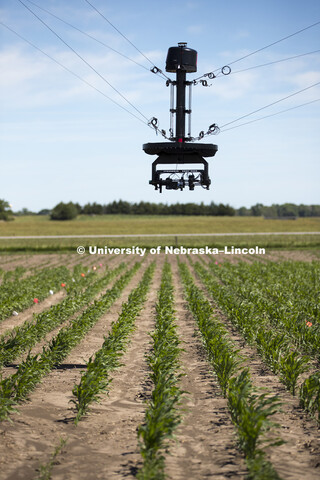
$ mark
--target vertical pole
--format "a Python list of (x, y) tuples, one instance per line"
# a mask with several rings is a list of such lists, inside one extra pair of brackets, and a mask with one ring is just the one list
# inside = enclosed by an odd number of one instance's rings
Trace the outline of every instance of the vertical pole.
[(172, 82), (170, 85), (170, 131), (170, 140), (174, 135), (173, 131), (174, 117), (174, 112), (175, 114), (174, 105), (174, 86)]
[(186, 71), (178, 68), (176, 72), (176, 88), (177, 92), (176, 99), (176, 136), (177, 142), (181, 143), (185, 143), (185, 103)]
[(192, 84), (190, 81), (188, 85), (189, 89), (189, 96), (188, 113), (188, 136), (190, 140), (191, 134), (191, 114), (192, 108), (191, 110), (192, 98)]

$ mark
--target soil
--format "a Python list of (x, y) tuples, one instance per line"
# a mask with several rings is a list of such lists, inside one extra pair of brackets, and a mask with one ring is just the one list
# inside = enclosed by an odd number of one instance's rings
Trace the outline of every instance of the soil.
[[(151, 348), (149, 333), (155, 326), (155, 307), (160, 283), (162, 266), (165, 259), (162, 255), (149, 255), (120, 297), (58, 368), (52, 371), (30, 395), (28, 401), (18, 406), (19, 413), (11, 415), (10, 420), (0, 423), (0, 435), (2, 446), (0, 456), (0, 480), (35, 480), (39, 475), (39, 466), (48, 464), (63, 438), (66, 442), (53, 460), (51, 478), (57, 480), (134, 479), (141, 464), (137, 434), (137, 429), (144, 421), (145, 403), (150, 397), (151, 388), (145, 356)], [(204, 352), (195, 322), (187, 307), (178, 275), (176, 256), (168, 256), (172, 267), (175, 295), (176, 322), (183, 349), (180, 360), (182, 372), (181, 388), (188, 392), (184, 397), (182, 408), (182, 422), (176, 432), (177, 441), (169, 444), (170, 455), (166, 455), (166, 472), (171, 480), (197, 480), (204, 479), (225, 480), (245, 479), (246, 473), (244, 458), (238, 448), (235, 428), (231, 422), (226, 400), (223, 396), (211, 367)], [(298, 400), (290, 395), (276, 377), (263, 363), (255, 350), (245, 345), (239, 334), (213, 303), (217, 317), (227, 326), (234, 343), (240, 348), (250, 367), (253, 382), (257, 388), (266, 387), (272, 393), (277, 393), (283, 402), (282, 412), (274, 419), (281, 425), (277, 432), (286, 442), (283, 446), (270, 448), (267, 454), (283, 480), (314, 480), (320, 478), (320, 436), (316, 422), (308, 417), (298, 406)], [(109, 392), (101, 395), (101, 401), (92, 405), (89, 413), (75, 427), (74, 420), (75, 412), (71, 403), (73, 386), (78, 383), (86, 362), (101, 346), (111, 326), (111, 322), (116, 320), (131, 290), (137, 286), (147, 266), (154, 258), (158, 264), (145, 305), (136, 321), (136, 329), (122, 359), (122, 366), (113, 372)], [(110, 259), (110, 265), (120, 262), (119, 257)], [(28, 264), (36, 265), (36, 260), (28, 259)], [(7, 329), (12, 327), (8, 318)], [(131, 257), (132, 261), (142, 259)], [(181, 261), (187, 260), (181, 256)]]

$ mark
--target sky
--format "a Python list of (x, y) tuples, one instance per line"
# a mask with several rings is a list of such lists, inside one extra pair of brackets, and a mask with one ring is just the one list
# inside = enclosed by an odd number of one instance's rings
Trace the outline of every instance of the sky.
[[(159, 203), (223, 203), (236, 207), (277, 203), (320, 204), (320, 140), (319, 129), (320, 97), (320, 50), (320, 23), (241, 60), (245, 56), (320, 21), (320, 0), (226, 0), (184, 0), (153, 2), (146, 0), (90, 1), (111, 23), (107, 22), (86, 0), (23, 0), (24, 4), (48, 25), (50, 30), (18, 0), (0, 0), (0, 199), (8, 200), (15, 212), (24, 208), (34, 211), (54, 207), (58, 202), (98, 203), (105, 204), (120, 199), (132, 202), (145, 201)], [(149, 119), (157, 117), (160, 129), (169, 130), (169, 91), (164, 78), (149, 72), (153, 65), (165, 71), (167, 49), (183, 41), (198, 52), (198, 71), (186, 79), (191, 80), (214, 70), (217, 74), (224, 65), (230, 65), (231, 74), (208, 80), (210, 86), (193, 85), (192, 118), (192, 136), (196, 137), (214, 122), (221, 128), (220, 134), (205, 137), (201, 142), (218, 144), (218, 153), (209, 161), (210, 191), (197, 186), (194, 191), (157, 191), (150, 185), (152, 161), (157, 158), (145, 154), (142, 149), (143, 143), (167, 141), (146, 124)], [(112, 88), (110, 84), (128, 100), (130, 104)], [(120, 52), (123, 57), (100, 42)], [(37, 4), (56, 17), (38, 8)], [(84, 35), (78, 28), (97, 40)], [(130, 112), (115, 104), (107, 96)], [(294, 59), (278, 62), (299, 55)], [(304, 89), (300, 94), (289, 96)]]

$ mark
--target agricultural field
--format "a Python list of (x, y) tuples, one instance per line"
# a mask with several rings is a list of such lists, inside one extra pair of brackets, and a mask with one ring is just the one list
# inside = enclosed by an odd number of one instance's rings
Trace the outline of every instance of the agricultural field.
[[(265, 219), (261, 217), (224, 217), (202, 216), (150, 216), (128, 215), (100, 215), (94, 216), (82, 215), (71, 221), (50, 221), (49, 216), (39, 216), (35, 215), (18, 217), (13, 222), (0, 222), (0, 253), (33, 251), (38, 252), (48, 252), (74, 251), (79, 244), (79, 238), (61, 238), (57, 241), (53, 236), (83, 236), (82, 243), (85, 247), (93, 242), (97, 245), (120, 246), (137, 245), (148, 247), (172, 244), (176, 245), (199, 246), (205, 244), (220, 247), (225, 245), (252, 246), (259, 244), (269, 248), (312, 248), (320, 250), (320, 218), (298, 218), (294, 220), (276, 219)], [(214, 234), (214, 236), (203, 237), (198, 234)], [(274, 235), (282, 231), (286, 235)], [(104, 235), (112, 237), (103, 238), (99, 237)]]
[(1, 439), (0, 478), (16, 480), (109, 479), (250, 479), (317, 480), (320, 475), (320, 263), (316, 251), (278, 250), (265, 255), (149, 254), (141, 255), (37, 254), (27, 253), (0, 256), (0, 435)]

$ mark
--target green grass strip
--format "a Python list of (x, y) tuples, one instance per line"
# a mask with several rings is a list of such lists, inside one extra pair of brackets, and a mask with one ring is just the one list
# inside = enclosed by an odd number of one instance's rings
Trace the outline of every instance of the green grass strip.
[(179, 357), (181, 350), (174, 317), (174, 295), (170, 265), (166, 262), (163, 269), (162, 279), (156, 309), (156, 330), (151, 334), (153, 350), (147, 359), (150, 370), (150, 377), (154, 386), (151, 398), (147, 406), (144, 424), (139, 427), (138, 434), (141, 454), (143, 459), (143, 466), (136, 476), (140, 480), (160, 480), (166, 478), (165, 471), (165, 459), (163, 452), (169, 448), (168, 440), (172, 438), (174, 431), (181, 421), (181, 414), (178, 407), (181, 403), (181, 397), (183, 393), (178, 386), (179, 381), (182, 375), (179, 371)]
[(124, 354), (130, 335), (135, 329), (135, 321), (137, 316), (143, 307), (148, 292), (155, 268), (155, 261), (147, 269), (139, 285), (130, 294), (127, 302), (123, 304), (122, 309), (117, 321), (112, 323), (112, 327), (101, 348), (95, 355), (91, 357), (87, 363), (87, 370), (82, 376), (79, 384), (74, 386), (72, 393), (77, 398), (71, 400), (75, 405), (77, 413), (75, 423), (77, 424), (82, 416), (86, 414), (91, 403), (99, 401), (101, 397), (101, 393), (105, 391), (111, 381), (110, 374), (114, 369), (120, 366), (120, 358)]
[(99, 319), (110, 307), (119, 296), (141, 265), (141, 262), (136, 262), (134, 266), (117, 280), (112, 288), (108, 290), (102, 297), (91, 305), (78, 317), (69, 326), (62, 328), (40, 355), (28, 356), (25, 361), (20, 364), (16, 373), (0, 382), (0, 420), (6, 419), (17, 403), (25, 399), (30, 391), (32, 391), (45, 375), (49, 373), (55, 366), (59, 365), (72, 349), (76, 346)]
[(212, 364), (225, 397), (227, 398), (232, 420), (237, 429), (238, 439), (240, 448), (244, 453), (249, 473), (247, 478), (251, 480), (279, 480), (280, 478), (270, 462), (266, 459), (265, 448), (280, 445), (284, 442), (276, 438), (266, 438), (266, 433), (278, 425), (271, 421), (270, 417), (280, 408), (279, 396), (270, 396), (266, 393), (258, 394), (251, 382), (249, 369), (241, 366), (241, 358), (237, 350), (229, 339), (227, 329), (215, 319), (212, 307), (201, 291), (195, 284), (192, 276), (186, 264), (180, 263), (179, 270), (189, 307), (198, 325), (209, 359)]

